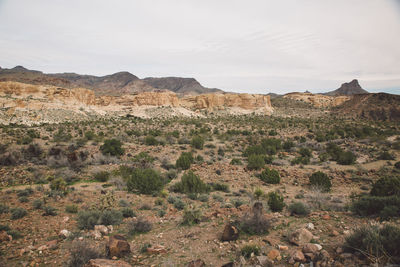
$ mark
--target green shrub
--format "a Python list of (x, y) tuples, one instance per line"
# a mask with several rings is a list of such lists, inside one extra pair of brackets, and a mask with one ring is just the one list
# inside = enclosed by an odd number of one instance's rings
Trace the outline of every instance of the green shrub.
[(27, 215), (27, 211), (25, 209), (17, 207), (18, 208), (12, 208), (10, 211), (11, 215), (11, 219), (14, 220), (22, 218)]
[(172, 191), (177, 192), (189, 194), (190, 193), (204, 193), (209, 191), (209, 187), (200, 179), (200, 177), (195, 174), (191, 171), (189, 171), (182, 175), (181, 180), (181, 181), (176, 183), (171, 187)]
[(182, 224), (185, 225), (192, 225), (200, 223), (202, 215), (200, 209), (192, 208), (194, 209), (186, 209), (184, 210)]
[(154, 146), (158, 145), (158, 141), (157, 140), (154, 136), (150, 135), (151, 136), (147, 136), (145, 139), (145, 144), (149, 146)]
[(98, 210), (87, 210), (83, 211), (79, 211), (77, 217), (77, 224), (79, 229), (93, 229), (95, 225), (101, 224), (106, 225), (117, 225), (121, 223), (122, 221), (122, 214), (120, 211), (116, 210), (106, 210), (102, 212)]
[(395, 168), (400, 170), (400, 161), (399, 161), (395, 163), (394, 166)]
[(24, 203), (25, 203), (29, 202), (29, 198), (25, 196), (21, 197), (19, 197), (19, 202)]
[(263, 168), (265, 164), (264, 157), (263, 155), (259, 155), (253, 154), (248, 157), (248, 163), (247, 168), (250, 170), (257, 170)]
[(371, 190), (370, 194), (373, 196), (387, 196), (396, 195), (400, 196), (400, 176), (387, 176), (381, 178), (374, 183)]
[[(351, 206), (351, 210), (356, 214), (362, 216), (380, 216), (385, 207), (397, 206), (398, 208), (400, 205), (400, 196), (393, 195), (391, 196), (382, 196), (384, 197), (376, 196), (363, 196), (359, 198), (352, 202)], [(400, 214), (396, 215), (400, 217)]]
[(64, 179), (60, 178), (56, 178), (58, 179), (53, 179), (50, 183), (50, 189), (55, 191), (66, 192), (67, 188), (67, 184)]
[(400, 215), (400, 210), (398, 206), (393, 206), (393, 205), (391, 206), (386, 206), (381, 210), (379, 214), (381, 219), (384, 220), (388, 220), (392, 218), (399, 217)]
[(185, 204), (181, 199), (177, 199), (174, 203), (174, 207), (179, 210), (183, 210), (184, 209), (186, 205)]
[(143, 194), (153, 194), (157, 193), (161, 191), (164, 185), (164, 181), (161, 175), (156, 171), (152, 169), (134, 169), (131, 174), (127, 181), (127, 187), (130, 192), (136, 191)]
[(29, 187), (28, 188), (21, 190), (18, 191), (17, 194), (18, 197), (25, 197), (29, 196), (33, 194), (33, 189)]
[(297, 152), (303, 157), (308, 157), (309, 159), (312, 155), (312, 153), (310, 149), (306, 148), (299, 148), (301, 149)]
[(233, 158), (230, 163), (230, 165), (242, 165), (242, 164), (241, 160), (237, 158)]
[(49, 206), (45, 206), (41, 209), (44, 211), (43, 216), (56, 216), (57, 214), (57, 209), (53, 208), (55, 207)]
[(36, 209), (40, 209), (42, 208), (44, 204), (42, 200), (39, 199), (35, 199), (32, 203), (33, 208)]
[(397, 226), (386, 224), (382, 226), (375, 225), (369, 226), (362, 226), (354, 231), (350, 236), (346, 237), (345, 246), (346, 251), (353, 252), (361, 252), (362, 255), (366, 255), (375, 257), (379, 259), (394, 263), (400, 263), (400, 228)]
[(246, 258), (250, 258), (252, 254), (256, 255), (256, 256), (260, 255), (261, 249), (256, 245), (245, 245), (241, 250), (241, 255)]
[(122, 147), (122, 142), (116, 139), (107, 139), (109, 140), (105, 140), (103, 145), (101, 146), (100, 147), (100, 151), (101, 151), (103, 155), (118, 156), (120, 156), (124, 154), (124, 150)]
[(290, 151), (291, 148), (294, 147), (294, 143), (292, 141), (288, 140), (289, 141), (284, 142), (282, 146), (282, 148), (286, 151)]
[(152, 228), (152, 223), (142, 217), (139, 217), (136, 221), (132, 221), (128, 222), (127, 227), (128, 232), (130, 235), (134, 235), (140, 233), (144, 233), (149, 232)]
[(167, 201), (168, 203), (173, 204), (177, 201), (177, 198), (171, 195), (169, 197), (168, 195)]
[(341, 153), (340, 154), (338, 160), (337, 158), (337, 163), (343, 165), (350, 165), (354, 163), (356, 159), (356, 156), (350, 151), (346, 151)]
[(188, 152), (182, 152), (182, 153), (178, 159), (177, 158), (176, 164), (176, 168), (181, 168), (179, 169), (185, 170), (189, 169), (191, 164), (194, 162), (194, 157), (193, 159), (192, 153)]
[(0, 214), (7, 213), (9, 212), (9, 207), (7, 205), (0, 203)]
[(209, 184), (213, 191), (219, 191), (228, 193), (230, 190), (229, 191), (229, 186), (227, 184), (217, 183), (209, 183)]
[(111, 174), (107, 171), (98, 171), (100, 172), (96, 172), (93, 176), (95, 180), (101, 182), (105, 182), (109, 179), (110, 175)]
[(121, 209), (121, 212), (124, 218), (136, 217), (136, 213), (130, 208), (129, 207), (125, 207)]
[(71, 205), (67, 205), (65, 209), (66, 212), (74, 214), (78, 212), (78, 206), (73, 204)]
[(204, 143), (204, 138), (200, 136), (194, 136), (191, 141), (191, 145), (193, 148), (200, 149), (200, 150), (203, 149)]
[(330, 179), (325, 173), (319, 171), (312, 174), (309, 179), (311, 185), (319, 188), (323, 191), (325, 192), (329, 192), (331, 188), (332, 185)]
[(266, 168), (259, 176), (261, 180), (269, 184), (279, 184), (280, 182), (280, 176), (278, 171), (274, 169), (272, 169)]
[(95, 259), (104, 257), (98, 248), (85, 239), (85, 240), (74, 240), (69, 248), (69, 253), (70, 255), (66, 266), (71, 267), (81, 267), (86, 265), (91, 259)]
[(278, 212), (282, 211), (285, 205), (283, 196), (276, 192), (271, 192), (269, 193), (268, 194), (268, 204), (272, 212)]
[(394, 160), (395, 158), (392, 154), (387, 151), (385, 151), (381, 153), (378, 157), (379, 160)]
[(288, 208), (288, 209), (292, 216), (293, 214), (303, 216), (308, 215), (310, 212), (309, 208), (302, 202), (295, 202), (291, 204), (290, 204)]

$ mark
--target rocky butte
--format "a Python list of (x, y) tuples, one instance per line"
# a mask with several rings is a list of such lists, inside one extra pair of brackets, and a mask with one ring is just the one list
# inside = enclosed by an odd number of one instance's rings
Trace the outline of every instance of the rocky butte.
[[(204, 110), (210, 112), (223, 111), (236, 114), (256, 113), (261, 114), (271, 114), (273, 111), (269, 96), (264, 95), (250, 94), (216, 93), (180, 97), (175, 93), (167, 90), (163, 90), (133, 94), (127, 94), (120, 96), (96, 96), (92, 90), (81, 88), (75, 88), (69, 89), (55, 86), (39, 85), (35, 85), (8, 81), (6, 82), (0, 82), (0, 103), (1, 113), (0, 122), (5, 123), (10, 123), (10, 115), (14, 120), (11, 122), (19, 122), (14, 119), (19, 116), (24, 116), (23, 122), (27, 123), (31, 120), (38, 122), (54, 122), (49, 118), (44, 119), (43, 114), (47, 111), (56, 110), (66, 112), (70, 115), (64, 119), (73, 119), (71, 114), (76, 113), (78, 117), (84, 118), (87, 114), (98, 116), (123, 116), (128, 114), (140, 117), (149, 117), (148, 109), (163, 107), (170, 108), (170, 115), (200, 116), (199, 111)], [(27, 113), (33, 114), (31, 119), (25, 117)], [(152, 116), (158, 116), (156, 113)]]

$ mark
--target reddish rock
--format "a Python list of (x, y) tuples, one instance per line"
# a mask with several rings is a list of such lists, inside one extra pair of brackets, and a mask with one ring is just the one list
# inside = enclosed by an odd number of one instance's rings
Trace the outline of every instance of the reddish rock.
[(322, 216), (322, 219), (326, 220), (330, 220), (330, 215), (328, 214), (326, 214)]
[(164, 246), (158, 246), (160, 245), (152, 247), (147, 248), (147, 252), (150, 254), (158, 254), (167, 253), (167, 251)]
[(130, 264), (124, 261), (120, 260), (117, 261), (105, 259), (92, 259), (83, 267), (132, 267)]
[(12, 241), (12, 236), (7, 234), (7, 232), (5, 231), (1, 231), (0, 234), (0, 242), (5, 242)]
[(108, 242), (106, 245), (106, 250), (108, 257), (112, 258), (112, 257), (116, 256), (117, 257), (121, 257), (125, 255), (126, 254), (130, 253), (130, 246), (126, 239), (126, 238), (121, 235), (115, 235), (110, 237)]
[(192, 261), (188, 263), (187, 267), (204, 267), (206, 266), (204, 261), (200, 259), (199, 259)]
[(289, 263), (292, 262), (305, 262), (306, 260), (304, 255), (302, 251), (301, 250), (297, 250), (291, 253), (291, 257), (289, 261)]
[(239, 232), (236, 227), (231, 225), (232, 224), (227, 224), (224, 229), (223, 233), (222, 234), (221, 241), (232, 241), (237, 240), (239, 236)]
[(293, 232), (289, 235), (289, 240), (290, 242), (299, 246), (300, 245), (308, 243), (312, 240), (313, 236), (311, 232), (304, 228), (300, 229), (299, 229)]
[(281, 256), (280, 257), (280, 253), (277, 249), (273, 249), (269, 251), (267, 255), (268, 258), (273, 261), (274, 260), (280, 258)]

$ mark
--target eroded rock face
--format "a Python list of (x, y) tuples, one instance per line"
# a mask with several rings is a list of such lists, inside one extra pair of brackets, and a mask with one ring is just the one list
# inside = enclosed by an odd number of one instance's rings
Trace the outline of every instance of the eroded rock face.
[(330, 96), (318, 94), (306, 93), (289, 93), (284, 96), (284, 98), (288, 98), (309, 103), (314, 106), (319, 108), (326, 107), (334, 107), (338, 106), (351, 99), (351, 97), (347, 96)]
[(121, 235), (115, 235), (110, 237), (108, 242), (106, 246), (106, 250), (108, 257), (112, 258), (113, 257), (121, 257), (125, 255), (130, 253), (130, 246), (126, 239), (126, 238)]

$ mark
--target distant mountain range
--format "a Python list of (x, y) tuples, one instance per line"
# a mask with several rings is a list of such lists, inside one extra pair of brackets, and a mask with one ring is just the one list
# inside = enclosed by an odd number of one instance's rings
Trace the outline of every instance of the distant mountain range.
[(348, 83), (343, 83), (340, 88), (336, 89), (336, 90), (325, 93), (323, 94), (326, 95), (330, 96), (345, 95), (366, 94), (370, 93), (369, 92), (363, 89), (359, 84), (358, 80), (356, 79), (355, 79)]
[(193, 78), (170, 77), (156, 78), (149, 78), (141, 79), (134, 75), (128, 72), (118, 72), (110, 75), (102, 76), (84, 75), (73, 73), (65, 73), (47, 74), (40, 71), (32, 70), (27, 69), (21, 66), (17, 66), (10, 69), (0, 68), (0, 81), (14, 81), (39, 85), (50, 85), (71, 88), (81, 87), (93, 90), (98, 95), (112, 95), (133, 94), (143, 92), (162, 90), (169, 90), (181, 95), (195, 95), (208, 93), (223, 92), (222, 90), (213, 88), (214, 89), (207, 88), (201, 85), (198, 81)]

